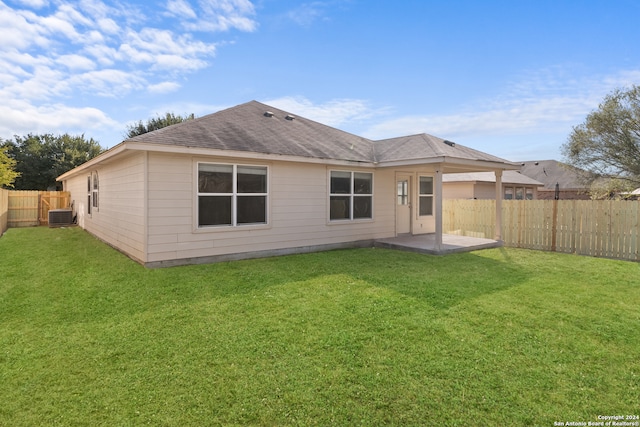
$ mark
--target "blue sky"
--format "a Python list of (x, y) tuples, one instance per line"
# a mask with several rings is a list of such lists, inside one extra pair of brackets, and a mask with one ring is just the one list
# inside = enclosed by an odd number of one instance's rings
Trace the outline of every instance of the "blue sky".
[(269, 0), (166, 0), (157, 2), (90, 0), (0, 0), (0, 139), (30, 133), (82, 133), (99, 141), (103, 147), (111, 147), (122, 141), (128, 124), (170, 112), (201, 116), (254, 99), (359, 135), (379, 139), (425, 132), (514, 161), (562, 158), (560, 148), (573, 128), (613, 90), (640, 83), (640, 2), (635, 0), (427, 1), (330, 0), (305, 2)]

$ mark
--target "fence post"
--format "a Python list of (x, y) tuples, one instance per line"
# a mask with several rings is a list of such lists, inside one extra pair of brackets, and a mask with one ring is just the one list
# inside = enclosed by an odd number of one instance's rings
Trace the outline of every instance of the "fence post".
[(558, 200), (554, 198), (553, 202), (552, 217), (552, 232), (551, 251), (554, 252), (556, 251), (557, 241), (557, 234), (558, 212)]

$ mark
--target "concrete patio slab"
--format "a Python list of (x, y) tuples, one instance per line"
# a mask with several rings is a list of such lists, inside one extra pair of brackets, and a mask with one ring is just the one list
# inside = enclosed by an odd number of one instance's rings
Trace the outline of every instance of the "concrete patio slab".
[(455, 235), (444, 234), (441, 248), (436, 248), (436, 238), (435, 234), (426, 234), (422, 235), (412, 235), (400, 236), (393, 238), (375, 240), (374, 247), (394, 249), (436, 255), (443, 255), (452, 253), (467, 252), (483, 249), (501, 247), (503, 242), (496, 240)]

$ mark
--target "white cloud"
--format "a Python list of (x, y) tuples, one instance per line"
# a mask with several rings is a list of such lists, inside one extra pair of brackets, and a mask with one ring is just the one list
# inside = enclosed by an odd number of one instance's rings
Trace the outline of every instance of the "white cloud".
[(149, 85), (148, 88), (149, 92), (155, 94), (162, 94), (174, 92), (178, 90), (182, 86), (178, 83), (165, 81), (160, 83), (154, 84)]
[(13, 102), (7, 105), (0, 105), (0, 134), (9, 137), (15, 135), (25, 135), (29, 133), (83, 133), (94, 130), (107, 128), (118, 125), (101, 111), (92, 107), (77, 108), (59, 104), (49, 104), (38, 106), (22, 102)]
[(310, 3), (305, 3), (296, 7), (296, 8), (289, 11), (286, 15), (288, 19), (301, 26), (308, 27), (317, 21), (326, 19), (325, 9), (328, 5), (323, 2), (314, 2)]
[(0, 137), (10, 137), (13, 133), (42, 131), (47, 132), (88, 123), (115, 125), (105, 113), (93, 108), (72, 107), (62, 104), (71, 99), (90, 99), (94, 97), (121, 98), (132, 92), (147, 91), (156, 94), (168, 93), (180, 89), (177, 78), (207, 66), (216, 53), (216, 43), (198, 40), (191, 31), (225, 31), (229, 30), (254, 31), (258, 24), (252, 19), (256, 12), (249, 0), (201, 0), (193, 6), (186, 0), (168, 0), (167, 10), (180, 19), (163, 20), (162, 12), (155, 10), (141, 10), (134, 4), (96, 0), (69, 1), (24, 0), (13, 8), (0, 1), (0, 27), (2, 31), (2, 43), (0, 47), (0, 99), (3, 99), (0, 121)]
[(31, 8), (39, 9), (44, 7), (48, 5), (50, 3), (46, 0), (18, 0), (17, 2)]
[(76, 71), (82, 71), (91, 70), (95, 69), (96, 65), (94, 61), (84, 56), (76, 54), (71, 54), (67, 55), (63, 55), (59, 56), (56, 60), (59, 64), (71, 70)]
[(604, 96), (615, 88), (627, 86), (640, 79), (640, 70), (627, 70), (611, 76), (567, 78), (568, 70), (553, 68), (525, 74), (517, 81), (507, 87), (504, 93), (492, 99), (485, 99), (466, 106), (462, 106), (458, 112), (446, 114), (438, 114), (412, 115), (393, 118), (373, 125), (365, 132), (365, 136), (376, 139), (420, 133), (428, 133), (449, 138), (465, 138), (469, 137), (523, 135), (531, 133), (543, 133), (566, 132), (573, 126), (581, 123), (589, 112), (597, 108)]
[(196, 19), (197, 15), (196, 14), (188, 2), (184, 0), (168, 0), (166, 7), (168, 16), (172, 16), (190, 19)]
[(330, 126), (334, 126), (338, 127), (348, 122), (361, 121), (372, 117), (381, 114), (383, 110), (375, 110), (370, 107), (367, 101), (354, 99), (338, 99), (329, 101), (322, 104), (316, 104), (304, 97), (283, 97), (275, 99), (264, 101), (264, 103), (319, 122)]
[(198, 9), (194, 12), (196, 16), (185, 21), (183, 24), (189, 31), (210, 31), (214, 32), (227, 31), (234, 29), (247, 32), (251, 32), (257, 30), (257, 23), (253, 18), (255, 11), (253, 4), (247, 0), (198, 0)]

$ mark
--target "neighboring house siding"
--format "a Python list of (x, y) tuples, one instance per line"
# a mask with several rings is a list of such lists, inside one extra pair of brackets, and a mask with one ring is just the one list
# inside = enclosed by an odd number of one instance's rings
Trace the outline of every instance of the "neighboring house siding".
[[(374, 220), (355, 221), (338, 224), (328, 222), (328, 173), (333, 169), (323, 165), (252, 160), (236, 160), (228, 158), (179, 156), (149, 153), (149, 238), (147, 262), (153, 263), (192, 258), (204, 258), (230, 254), (338, 244), (393, 236), (395, 223), (393, 205), (381, 201), (384, 196), (393, 201), (394, 183), (392, 171), (374, 171)], [(269, 167), (268, 178), (268, 225), (252, 225), (232, 227), (209, 227), (197, 229), (197, 200), (195, 180), (198, 161), (222, 164), (262, 165)], [(348, 171), (354, 168), (340, 168)]]
[(454, 182), (450, 183), (443, 183), (443, 199), (472, 199), (476, 197), (474, 193), (474, 187), (473, 183), (459, 182)]
[(474, 199), (496, 199), (496, 183), (479, 182), (475, 184), (474, 195)]
[[(137, 260), (144, 261), (145, 215), (145, 199), (144, 194), (145, 178), (145, 153), (138, 153), (123, 158), (117, 162), (110, 163), (77, 175), (67, 180), (65, 189), (71, 192), (79, 226)], [(99, 178), (98, 199), (98, 207), (91, 207), (91, 214), (88, 207), (87, 176), (96, 172)]]
[[(443, 199), (495, 199), (495, 192), (496, 184), (489, 182), (449, 182), (443, 184)], [(533, 194), (533, 199), (542, 198), (538, 196), (539, 192), (536, 186), (519, 184), (505, 183), (502, 187), (502, 194), (504, 198), (506, 188), (511, 188), (513, 194), (516, 188), (522, 188), (525, 195), (527, 190)]]

